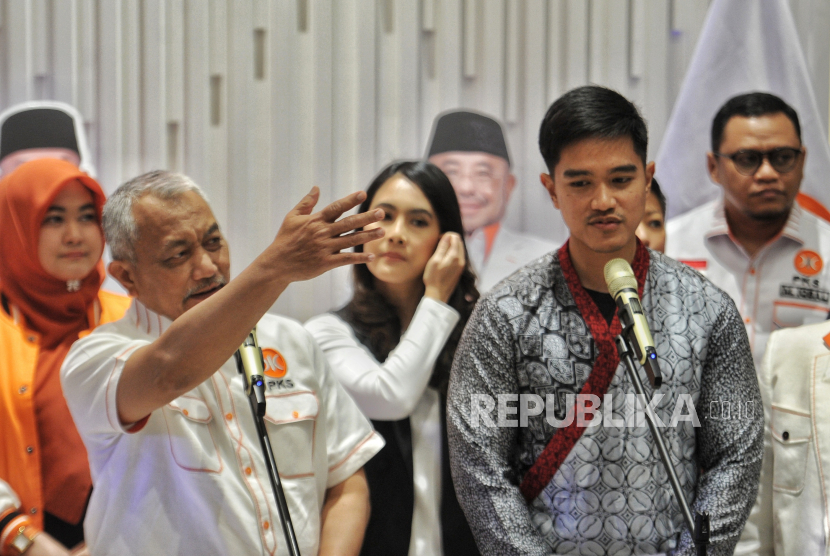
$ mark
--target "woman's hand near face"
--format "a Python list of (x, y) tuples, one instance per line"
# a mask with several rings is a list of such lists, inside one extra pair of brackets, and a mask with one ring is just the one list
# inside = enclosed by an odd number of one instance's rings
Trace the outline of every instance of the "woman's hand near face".
[(448, 232), (443, 235), (436, 248), (434, 253), (427, 263), (424, 270), (423, 279), (425, 286), (425, 296), (447, 303), (456, 287), (466, 265), (466, 259), (463, 241), (457, 232)]

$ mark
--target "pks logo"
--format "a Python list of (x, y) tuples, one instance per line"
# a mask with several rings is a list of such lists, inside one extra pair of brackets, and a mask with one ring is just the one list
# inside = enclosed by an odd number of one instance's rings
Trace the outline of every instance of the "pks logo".
[(287, 373), (287, 364), (281, 353), (274, 349), (270, 348), (263, 348), (262, 350), (265, 367), (264, 372), (266, 376), (276, 378), (283, 378)]
[(823, 267), (823, 261), (819, 254), (811, 250), (801, 250), (796, 255), (794, 261), (795, 269), (800, 273), (806, 276), (813, 276), (819, 273)]

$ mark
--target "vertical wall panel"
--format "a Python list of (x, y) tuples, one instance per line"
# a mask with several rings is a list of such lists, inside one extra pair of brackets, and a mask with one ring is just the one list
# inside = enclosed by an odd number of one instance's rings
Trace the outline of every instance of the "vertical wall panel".
[[(0, 55), (0, 106), (6, 105), (7, 100), (7, 87), (8, 83), (7, 74), (7, 56)], [(7, 4), (6, 0), (0, 0), (0, 53), (6, 52), (8, 48), (7, 43), (8, 39), (7, 34), (6, 21), (6, 17), (5, 13), (7, 8)]]
[(185, 45), (184, 40), (185, 25), (184, 0), (166, 0), (165, 5), (165, 45), (166, 57), (160, 62), (165, 69), (165, 110), (164, 118), (166, 125), (166, 156), (165, 167), (181, 172), (183, 162), (184, 142), (183, 122), (184, 118), (185, 63), (184, 54)]
[(547, 40), (547, 57), (545, 61), (545, 67), (547, 78), (546, 104), (550, 104), (565, 91), (564, 57), (563, 53), (566, 49), (564, 28), (565, 24), (565, 17), (564, 13), (565, 5), (565, 0), (548, 0), (545, 32)]
[[(421, 136), (419, 103), (420, 97), (420, 85), (418, 47), (420, 32), (417, 26), (410, 23), (417, 20), (419, 9), (418, 0), (396, 0), (395, 29), (400, 50), (398, 61), (400, 69), (399, 78), (400, 83), (399, 96), (399, 124), (400, 134), (399, 151), (394, 154), (394, 158), (417, 158), (423, 155)], [(381, 160), (379, 164), (383, 165), (387, 161)], [(422, 133), (428, 134), (428, 130)]]
[(166, 0), (143, 0), (140, 26), (142, 43), (141, 65), (139, 69), (140, 79), (140, 101), (142, 117), (139, 122), (142, 154), (140, 165), (140, 172), (167, 167), (166, 98), (167, 82), (165, 69), (167, 56), (166, 45), (167, 19)]
[(522, 26), (520, 5), (515, 2), (508, 2), (506, 12), (505, 64), (504, 105), (503, 119), (506, 124), (518, 124), (520, 109), (519, 104), (521, 68), (520, 59), (521, 51)]
[(629, 0), (607, 0), (607, 15), (605, 19), (606, 27), (605, 35), (606, 79), (605, 83), (625, 95), (629, 94), (628, 59), (629, 33)]
[[(399, 11), (402, 0), (390, 1), (379, 0), (378, 5), (380, 19), (375, 28), (378, 34), (377, 51), (377, 60), (379, 75), (377, 83), (377, 146), (376, 158), (380, 166), (397, 157), (401, 150), (400, 141), (402, 136), (401, 121), (401, 97), (403, 68), (400, 63), (403, 45), (400, 44), (400, 29), (394, 25), (385, 25), (384, 18), (389, 18), (388, 10)], [(393, 13), (390, 21), (396, 20)]]
[(96, 29), (99, 39), (99, 71), (96, 76), (98, 97), (107, 100), (96, 103), (99, 138), (105, 138), (97, 142), (97, 166), (99, 173), (99, 179), (107, 192), (112, 192), (121, 183), (123, 160), (124, 127), (121, 119), (124, 109), (122, 51), (122, 4), (120, 0), (114, 0), (99, 3), (97, 12), (98, 18)]
[(462, 14), (463, 4), (461, 0), (443, 0), (435, 3), (435, 31), (427, 35), (427, 40), (430, 47), (425, 54), (431, 58), (422, 63), (421, 97), (422, 101), (422, 129), (430, 130), (435, 115), (445, 110), (461, 106), (461, 78), (462, 66), (461, 55), (462, 51), (461, 44), (463, 19)]
[[(76, 0), (78, 8), (77, 13), (77, 42), (78, 54), (77, 87), (73, 92), (72, 102), (81, 112), (88, 122), (95, 121), (97, 101), (98, 55), (97, 49), (98, 43), (96, 39), (99, 35), (97, 26), (98, 15), (94, 0)], [(94, 140), (94, 132), (90, 131), (90, 147), (94, 153), (98, 151), (92, 146), (97, 144)]]
[(476, 34), (478, 55), (476, 79), (465, 79), (462, 105), (473, 107), (502, 119), (505, 103), (505, 78), (506, 16), (505, 0), (485, 0), (477, 3), (479, 14), (477, 21), (479, 28)]
[(644, 51), (647, 31), (646, 22), (646, 0), (628, 0), (630, 5), (629, 24), (630, 41), (627, 50), (629, 58), (629, 76), (634, 79), (638, 79), (642, 78), (645, 72), (645, 53)]
[(209, 73), (203, 86), (208, 89), (209, 116), (207, 155), (208, 173), (206, 183), (212, 199), (216, 216), (226, 227), (227, 234), (231, 235), (232, 229), (229, 219), (228, 202), (229, 157), (228, 118), (229, 105), (228, 96), (228, 29), (230, 12), (227, 0), (209, 0), (208, 50), (209, 58), (208, 63)]
[(151, 168), (144, 166), (142, 143), (141, 139), (144, 114), (142, 110), (141, 80), (143, 43), (141, 35), (141, 3), (137, 0), (113, 0), (121, 2), (121, 51), (123, 112), (119, 115), (122, 121), (122, 132), (123, 146), (120, 154), (122, 161), (122, 173), (117, 180), (118, 184)]
[(52, 72), (53, 98), (69, 103), (73, 103), (77, 93), (79, 63), (78, 20), (78, 0), (67, 0), (65, 1), (52, 3), (52, 13), (50, 29), (52, 36), (52, 53), (53, 63), (50, 71)]
[(566, 35), (565, 64), (565, 91), (588, 82), (588, 70), (590, 46), (589, 28), (591, 0), (565, 0), (565, 17), (564, 26), (559, 29)]
[(34, 84), (32, 54), (30, 43), (32, 35), (32, 6), (30, 0), (7, 0), (5, 27), (7, 31), (6, 49), (4, 53), (7, 63), (8, 84), (7, 85), (8, 97), (7, 101), (10, 105), (34, 99)]
[[(669, 56), (670, 40), (669, 33), (656, 33), (648, 32), (644, 48), (647, 72), (632, 89), (631, 99), (640, 107), (649, 126), (649, 159), (653, 159), (656, 154), (671, 107), (669, 100), (668, 84), (666, 72), (669, 68)], [(661, 0), (648, 0), (647, 28), (652, 29), (656, 24), (665, 29), (669, 20), (668, 4)], [(662, 68), (657, 71), (650, 71), (650, 68)]]
[(53, 35), (50, 23), (51, 17), (51, 2), (47, 0), (30, 0), (31, 18), (29, 45), (31, 49), (32, 67), (32, 72), (34, 80), (34, 94), (37, 99), (49, 98), (53, 96), (51, 65), (52, 60), (51, 52), (53, 45)]
[[(513, 170), (517, 180), (508, 215), (508, 223), (517, 229), (526, 228), (541, 236), (556, 241), (566, 236), (565, 227), (559, 212), (554, 208), (549, 196), (540, 182), (539, 175), (547, 171), (538, 149), (538, 132), (540, 123), (550, 103), (548, 91), (552, 80), (539, 69), (547, 67), (549, 71), (557, 71), (559, 67), (552, 67), (547, 59), (552, 50), (551, 43), (559, 44), (560, 37), (556, 34), (546, 32), (550, 25), (558, 16), (560, 0), (535, 0), (528, 2), (524, 16), (523, 70), (525, 77), (522, 120), (525, 125), (513, 126), (522, 132), (516, 134), (512, 144)], [(530, 222), (530, 226), (522, 225)]]
[(183, 76), (183, 112), (182, 133), (184, 145), (183, 158), (183, 171), (190, 176), (207, 191), (220, 224), (224, 228), (228, 225), (222, 207), (213, 196), (210, 184), (210, 95), (210, 56), (204, 56), (204, 52), (210, 52), (210, 5), (202, 0), (184, 0), (184, 23), (183, 27), (184, 57), (187, 61)]
[(588, 81), (594, 83), (608, 83), (609, 64), (613, 61), (609, 60), (609, 34), (610, 30), (609, 9), (610, 0), (599, 1), (595, 0), (587, 0), (588, 18)]

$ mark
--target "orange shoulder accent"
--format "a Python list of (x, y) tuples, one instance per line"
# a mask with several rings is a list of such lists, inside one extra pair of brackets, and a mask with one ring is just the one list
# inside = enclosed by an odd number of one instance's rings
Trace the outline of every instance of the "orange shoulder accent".
[(132, 303), (132, 298), (103, 290), (99, 290), (98, 298), (101, 304), (101, 324), (114, 321), (122, 318)]
[(830, 222), (830, 211), (816, 199), (802, 192), (799, 192), (796, 199), (799, 205), (805, 210), (826, 221)]
[(496, 223), (489, 225), (484, 228), (485, 242), (485, 259), (488, 259), (497, 235), (500, 228), (500, 221), (496, 222)]

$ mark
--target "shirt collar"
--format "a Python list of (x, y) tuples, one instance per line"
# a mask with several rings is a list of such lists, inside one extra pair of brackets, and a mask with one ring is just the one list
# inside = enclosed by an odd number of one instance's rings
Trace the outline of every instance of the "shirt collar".
[(138, 300), (134, 298), (132, 304), (127, 313), (127, 316), (135, 327), (141, 331), (155, 338), (159, 337), (173, 322), (166, 317), (160, 315), (151, 310)]
[[(800, 244), (804, 244), (805, 242), (802, 231), (802, 219), (803, 211), (798, 205), (796, 200), (792, 206), (787, 222), (781, 232), (770, 243), (774, 242), (781, 237), (786, 237)], [(730, 232), (726, 218), (723, 198), (722, 195), (712, 208), (711, 221), (711, 225), (706, 234), (706, 238), (709, 239), (719, 236), (728, 236), (733, 243), (736, 243)]]

